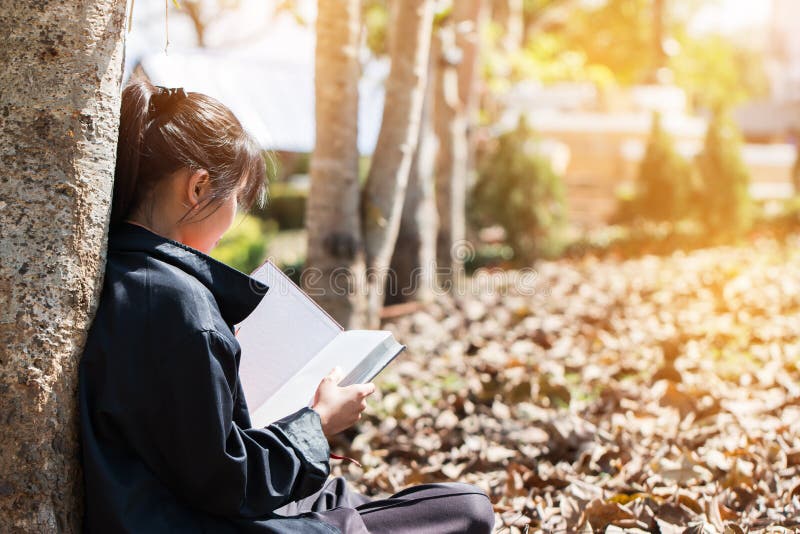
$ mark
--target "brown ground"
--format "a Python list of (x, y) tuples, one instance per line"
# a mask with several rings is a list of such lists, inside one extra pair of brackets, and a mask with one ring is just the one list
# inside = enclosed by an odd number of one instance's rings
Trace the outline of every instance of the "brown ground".
[(785, 246), (766, 240), (747, 248), (719, 248), (665, 258), (542, 263), (534, 273), (500, 273), (492, 287), (472, 285), (451, 304), (445, 298), (416, 312), (396, 318), (386, 325), (410, 349), (379, 377), (380, 390), (358, 431), (341, 437), (337, 450), (361, 461), (363, 469), (351, 464), (335, 465), (335, 473), (345, 473), (360, 490), (376, 495), (421, 482), (459, 480), (476, 484), (487, 491), (495, 504), (498, 532), (685, 532), (800, 531), (800, 249), (795, 241)]

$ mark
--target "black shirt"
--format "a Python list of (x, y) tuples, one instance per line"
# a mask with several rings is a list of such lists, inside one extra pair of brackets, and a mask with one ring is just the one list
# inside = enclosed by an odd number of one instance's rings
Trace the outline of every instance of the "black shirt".
[(271, 511), (320, 490), (329, 473), (329, 450), (317, 413), (307, 408), (265, 428), (252, 428), (238, 375), (240, 349), (232, 329), (256, 307), (267, 288), (246, 275), (194, 249), (130, 223), (121, 223), (110, 230), (106, 271), (99, 305), (80, 364), (80, 416), (86, 498), (85, 528), (86, 532), (333, 532), (332, 526), (309, 517), (282, 518)]

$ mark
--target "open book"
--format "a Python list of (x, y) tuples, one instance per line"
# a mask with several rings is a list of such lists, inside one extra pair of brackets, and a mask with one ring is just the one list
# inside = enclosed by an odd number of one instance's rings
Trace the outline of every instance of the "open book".
[(310, 404), (321, 380), (336, 366), (340, 366), (345, 375), (340, 386), (369, 382), (405, 348), (387, 331), (357, 330), (346, 331), (277, 267), (271, 261), (267, 261), (250, 275), (269, 287), (259, 306), (239, 325), (237, 335), (242, 351), (239, 373), (254, 427), (265, 426)]

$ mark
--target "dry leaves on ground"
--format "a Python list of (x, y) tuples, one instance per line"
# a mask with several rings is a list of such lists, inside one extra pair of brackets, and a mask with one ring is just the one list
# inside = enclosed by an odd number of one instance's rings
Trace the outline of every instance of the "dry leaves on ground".
[(488, 492), (495, 506), (499, 532), (694, 532), (698, 533), (789, 532), (800, 530), (800, 257), (798, 243), (783, 245), (764, 240), (748, 248), (718, 248), (665, 258), (646, 258), (622, 262), (610, 260), (557, 261), (536, 265), (537, 274), (497, 273), (489, 283), (471, 283), (454, 301), (444, 299), (385, 324), (409, 348), (378, 380), (380, 388), (359, 428), (339, 438), (335, 448), (363, 464), (337, 464), (334, 471), (348, 477), (359, 490), (374, 495), (392, 493), (410, 484), (458, 480), (474, 483)]

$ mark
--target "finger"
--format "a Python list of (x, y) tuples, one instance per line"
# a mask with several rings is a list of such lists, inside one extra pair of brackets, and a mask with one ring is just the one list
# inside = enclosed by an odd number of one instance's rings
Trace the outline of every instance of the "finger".
[(339, 383), (343, 377), (343, 373), (342, 369), (338, 366), (336, 366), (329, 372), (325, 379), (335, 384)]
[(358, 392), (360, 397), (363, 398), (368, 396), (375, 392), (376, 388), (373, 383), (362, 384), (358, 385)]
[(344, 378), (344, 373), (340, 366), (336, 366), (331, 373), (332, 381), (337, 384)]

